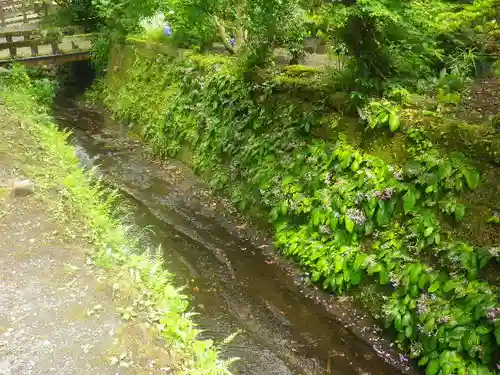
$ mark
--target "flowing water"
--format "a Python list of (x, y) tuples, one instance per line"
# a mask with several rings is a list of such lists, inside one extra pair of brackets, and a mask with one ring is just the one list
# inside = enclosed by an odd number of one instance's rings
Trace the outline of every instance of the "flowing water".
[(145, 232), (144, 239), (149, 245), (162, 247), (168, 268), (176, 275), (174, 281), (180, 286), (184, 286), (192, 301), (192, 309), (199, 314), (195, 318), (203, 330), (203, 337), (220, 340), (237, 331), (242, 331), (225, 349), (224, 356), (242, 358), (234, 367), (235, 374), (256, 375), (293, 375), (368, 374), (372, 375), (413, 373), (412, 368), (390, 347), (389, 343), (370, 320), (343, 300), (329, 296), (308, 285), (295, 267), (275, 255), (267, 234), (254, 230), (239, 216), (224, 199), (214, 197), (206, 186), (181, 163), (175, 160), (161, 163), (150, 159), (141, 145), (126, 135), (123, 126), (114, 122), (102, 111), (77, 105), (70, 100), (60, 100), (53, 112), (60, 127), (73, 131), (72, 141), (79, 147), (78, 153), (83, 164), (99, 164), (99, 172), (107, 183), (119, 189), (131, 213), (126, 219), (137, 228), (152, 228)]

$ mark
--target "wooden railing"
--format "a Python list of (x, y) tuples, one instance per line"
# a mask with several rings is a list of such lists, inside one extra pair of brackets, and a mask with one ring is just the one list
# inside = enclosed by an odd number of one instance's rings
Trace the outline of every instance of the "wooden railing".
[(48, 3), (34, 4), (30, 4), (23, 0), (9, 0), (11, 1), (0, 0), (0, 27), (12, 27), (21, 24), (26, 25), (32, 23), (38, 23), (42, 20), (44, 16), (48, 15), (49, 9), (52, 6)]
[(91, 45), (89, 34), (79, 34), (75, 29), (50, 29), (44, 30), (41, 25), (42, 19), (47, 16), (52, 6), (47, 0), (42, 3), (28, 3), (29, 0), (0, 0), (0, 65), (9, 64), (14, 61), (30, 65), (49, 63), (55, 63), (88, 59)]
[[(59, 44), (62, 38), (54, 37), (50, 38), (42, 36), (38, 30), (24, 30), (20, 31), (10, 31), (4, 32), (0, 31), (0, 38), (6, 38), (6, 43), (0, 43), (0, 52), (9, 48), (9, 58), (17, 58), (17, 48), (30, 47), (31, 51), (31, 56), (39, 56), (39, 45), (50, 45), (53, 54), (60, 53)], [(22, 40), (13, 41), (14, 37), (22, 37)]]

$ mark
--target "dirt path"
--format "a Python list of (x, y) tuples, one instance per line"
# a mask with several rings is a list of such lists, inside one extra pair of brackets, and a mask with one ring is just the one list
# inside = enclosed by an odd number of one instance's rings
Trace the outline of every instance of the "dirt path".
[(476, 81), (470, 88), (462, 104), (461, 112), (461, 117), (465, 119), (473, 122), (475, 121), (480, 123), (488, 119), (489, 116), (497, 115), (500, 111), (499, 102), (500, 104), (500, 78), (488, 77)]
[(8, 124), (10, 120), (3, 113), (0, 123), (0, 133), (5, 134), (0, 143), (0, 375), (85, 374), (159, 374), (174, 373), (167, 365), (172, 362), (163, 344), (154, 339), (147, 327), (139, 319), (125, 320), (119, 309), (132, 302), (114, 296), (112, 282), (104, 272), (87, 264), (86, 252), (90, 244), (70, 227), (56, 221), (44, 199), (36, 194), (25, 196), (12, 196), (8, 187), (12, 181), (24, 178), (16, 168), (20, 161), (12, 155), (7, 155), (8, 145), (15, 144), (16, 123)]

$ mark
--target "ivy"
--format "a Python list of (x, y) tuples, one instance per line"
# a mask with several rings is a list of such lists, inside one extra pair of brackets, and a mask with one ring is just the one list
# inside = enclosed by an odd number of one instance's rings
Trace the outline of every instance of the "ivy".
[[(417, 129), (408, 130), (410, 156), (402, 166), (391, 165), (353, 146), (343, 139), (328, 141), (316, 138), (312, 134), (325, 123), (325, 104), (293, 103), (279, 95), (278, 82), (263, 79), (255, 83), (246, 82), (237, 72), (239, 64), (231, 59), (191, 54), (148, 56), (128, 46), (136, 55), (111, 76), (104, 91), (104, 101), (117, 115), (143, 134), (159, 155), (175, 155), (185, 144), (192, 150), (194, 167), (201, 173), (208, 174), (214, 187), (225, 190), (240, 208), (254, 214), (264, 214), (275, 227), (275, 244), (285, 255), (294, 259), (309, 273), (312, 280), (331, 292), (344, 293), (355, 287), (375, 283), (382, 285), (379, 296), (387, 323), (397, 334), (397, 341), (401, 348), (408, 351), (429, 374), (495, 374), (493, 367), (500, 355), (498, 319), (500, 314), (497, 288), (481, 278), (481, 271), (497, 254), (490, 250), (476, 248), (467, 242), (453, 237), (445, 228), (444, 222), (457, 223), (467, 215), (467, 209), (460, 199), (461, 193), (480, 185), (480, 175), (461, 153), (443, 154)], [(378, 122), (395, 130), (392, 104), (375, 114), (378, 104), (371, 109)]]

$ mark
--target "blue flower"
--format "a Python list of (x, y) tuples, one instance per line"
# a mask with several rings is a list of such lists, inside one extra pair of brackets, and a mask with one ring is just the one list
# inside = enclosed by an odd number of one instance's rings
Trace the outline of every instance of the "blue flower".
[(235, 47), (234, 46), (236, 42), (236, 38), (234, 37), (233, 37), (229, 40), (229, 44), (231, 47)]
[(165, 25), (163, 31), (165, 36), (169, 36), (168, 37), (172, 35), (173, 31), (171, 27), (169, 25)]

